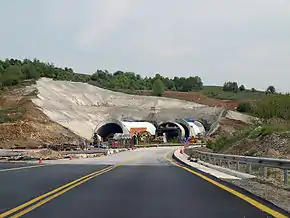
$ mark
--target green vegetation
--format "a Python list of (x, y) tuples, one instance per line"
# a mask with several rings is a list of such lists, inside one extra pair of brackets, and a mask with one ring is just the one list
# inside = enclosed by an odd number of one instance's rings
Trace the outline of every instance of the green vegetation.
[(154, 81), (152, 91), (153, 91), (153, 95), (158, 96), (162, 96), (162, 95), (164, 92), (164, 85), (162, 81), (160, 81), (162, 80), (158, 78)]
[(201, 93), (209, 97), (218, 99), (227, 100), (236, 100), (247, 99), (252, 100), (259, 99), (264, 96), (265, 96), (265, 92), (257, 91), (255, 90), (257, 89), (252, 88), (252, 90), (248, 90), (240, 91), (240, 89), (236, 92), (224, 91), (222, 86), (203, 86), (203, 89), (199, 91)]
[(19, 108), (7, 108), (3, 109), (0, 109), (0, 124), (3, 123), (7, 123), (14, 122), (21, 118), (22, 116), (22, 110)]
[(88, 82), (92, 76), (83, 74), (78, 74), (74, 73), (72, 69), (68, 68), (59, 68), (54, 66), (53, 64), (40, 62), (39, 60), (35, 59), (32, 61), (25, 58), (23, 61), (15, 59), (7, 59), (3, 61), (0, 60), (0, 88), (8, 86), (16, 85), (22, 81), (28, 79), (37, 79), (41, 77), (45, 77), (52, 78), (58, 80), (65, 80), (83, 82)]
[(245, 127), (244, 129), (240, 129), (231, 134), (220, 135), (215, 139), (207, 142), (207, 146), (216, 152), (220, 152), (228, 148), (237, 142), (244, 139), (255, 139), (260, 138), (277, 133), (281, 135), (289, 137), (290, 135), (290, 95), (274, 94), (267, 94), (262, 98), (255, 103), (251, 105), (248, 103), (241, 103), (238, 108), (239, 111), (244, 112), (249, 112), (253, 115), (262, 119), (258, 122), (257, 122), (250, 126)]
[(229, 81), (230, 82), (225, 82), (223, 86), (204, 86), (202, 90), (199, 91), (209, 97), (218, 99), (227, 100), (242, 100), (240, 99), (254, 100), (259, 99), (267, 94), (272, 94), (276, 93), (275, 87), (273, 86), (269, 86), (265, 92), (261, 91), (258, 91), (254, 88), (249, 89), (251, 90), (246, 89), (244, 85), (239, 86), (237, 82), (233, 82)]
[[(238, 82), (226, 82), (223, 87), (219, 86), (203, 86), (203, 82), (201, 78), (197, 76), (185, 78), (186, 77), (175, 77), (173, 78), (163, 77), (159, 74), (156, 74), (155, 77), (141, 77), (138, 73), (118, 71), (114, 73), (111, 73), (106, 70), (98, 70), (91, 75), (74, 73), (71, 68), (59, 68), (50, 63), (41, 62), (37, 59), (31, 60), (26, 59), (22, 60), (12, 59), (7, 59), (3, 61), (0, 60), (0, 88), (15, 85), (24, 80), (29, 79), (33, 79), (35, 80), (41, 77), (46, 77), (58, 80), (64, 80), (78, 82), (84, 82), (89, 84), (116, 91), (131, 90), (152, 90), (155, 79), (160, 79), (164, 85), (164, 90), (179, 91), (184, 92), (197, 91), (202, 93), (209, 97), (228, 100), (249, 99), (259, 99), (264, 96), (266, 92), (256, 91), (255, 87), (250, 90), (245, 89), (244, 85), (238, 86)], [(266, 93), (275, 93), (275, 89), (273, 86), (269, 86)]]
[(172, 79), (167, 77), (163, 77), (158, 73), (154, 78), (148, 77), (143, 78), (138, 74), (131, 72), (126, 72), (118, 71), (112, 74), (105, 70), (98, 70), (91, 75), (74, 73), (72, 69), (67, 67), (63, 68), (56, 67), (50, 63), (43, 63), (36, 59), (32, 60), (25, 59), (23, 61), (15, 59), (7, 59), (3, 61), (0, 60), (0, 88), (15, 85), (26, 79), (37, 79), (41, 77), (46, 77), (58, 80), (63, 80), (79, 82), (85, 82), (97, 86), (117, 91), (129, 89), (132, 90), (152, 90), (154, 80), (157, 78), (163, 82), (165, 90), (184, 91), (184, 92), (201, 90), (204, 84), (199, 76), (184, 78), (186, 77), (175, 77)]
[(252, 105), (248, 102), (242, 102), (238, 104), (237, 111), (243, 113), (248, 113), (252, 112)]
[(274, 86), (269, 86), (266, 91), (267, 95), (269, 93), (273, 94), (276, 93), (276, 90)]
[(287, 121), (279, 119), (270, 119), (259, 123), (255, 123), (249, 126), (243, 127), (245, 128), (238, 129), (234, 132), (230, 134), (225, 134), (217, 136), (215, 139), (206, 141), (207, 147), (211, 149), (215, 152), (222, 152), (236, 143), (240, 141), (248, 139), (249, 140), (263, 139), (266, 136), (271, 135), (275, 133), (280, 135), (283, 136), (290, 137), (290, 125)]
[(223, 87), (223, 91), (228, 92), (232, 92), (237, 93), (239, 90), (237, 82), (225, 82), (224, 86)]
[(267, 94), (253, 105), (252, 109), (252, 113), (253, 115), (261, 118), (267, 120), (265, 119), (278, 118), (286, 121), (290, 121), (290, 95), (288, 94), (285, 95), (281, 94)]

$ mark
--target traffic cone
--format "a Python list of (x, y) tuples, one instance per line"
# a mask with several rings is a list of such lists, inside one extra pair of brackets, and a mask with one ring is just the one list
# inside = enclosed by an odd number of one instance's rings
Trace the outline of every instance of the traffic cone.
[(72, 156), (71, 157), (70, 155), (69, 160), (72, 160)]
[(42, 158), (40, 158), (39, 163), (40, 164), (42, 164)]

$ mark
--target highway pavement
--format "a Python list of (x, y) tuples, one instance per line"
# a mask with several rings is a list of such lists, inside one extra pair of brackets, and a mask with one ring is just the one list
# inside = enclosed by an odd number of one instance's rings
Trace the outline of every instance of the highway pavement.
[[(257, 200), (254, 196), (248, 195), (238, 190), (232, 191), (233, 187), (222, 187), (218, 181), (207, 181), (192, 170), (177, 165), (170, 159), (172, 148), (149, 148), (125, 152), (106, 157), (59, 161), (44, 161), (44, 165), (19, 164), (0, 164), (0, 217), (70, 217), (99, 217), (104, 218), (108, 217), (141, 218), (172, 218), (198, 217), (228, 218), (239, 217), (243, 218), (276, 217), (287, 217), (280, 209), (261, 200)], [(237, 197), (236, 191), (240, 193)]]

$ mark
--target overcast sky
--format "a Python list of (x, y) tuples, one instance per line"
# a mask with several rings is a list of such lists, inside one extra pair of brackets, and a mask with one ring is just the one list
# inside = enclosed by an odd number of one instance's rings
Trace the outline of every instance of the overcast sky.
[(266, 89), (268, 85), (274, 85), (278, 91), (290, 91), (290, 0), (284, 0), (81, 0), (2, 0), (0, 4), (0, 18), (1, 22), (0, 43), (0, 58), (12, 57), (17, 58), (37, 58), (41, 60), (54, 63), (55, 65), (72, 67), (77, 73), (90, 73), (99, 69), (108, 69), (111, 73), (120, 70), (136, 72), (144, 76), (151, 76), (158, 72), (164, 76), (201, 76), (205, 84), (221, 84), (229, 80), (245, 84), (248, 88), (255, 87), (259, 89)]

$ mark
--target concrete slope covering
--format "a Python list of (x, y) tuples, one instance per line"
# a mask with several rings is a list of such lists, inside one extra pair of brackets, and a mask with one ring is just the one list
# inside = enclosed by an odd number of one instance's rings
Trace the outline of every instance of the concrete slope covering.
[(38, 80), (36, 86), (38, 90), (37, 98), (32, 101), (52, 120), (68, 128), (78, 135), (87, 138), (91, 138), (95, 128), (101, 123), (109, 119), (116, 119), (120, 120), (123, 118), (135, 120), (144, 120), (148, 119), (152, 107), (158, 108), (156, 118), (158, 122), (175, 119), (205, 119), (210, 123), (214, 122), (221, 110), (221, 108), (210, 107), (192, 102), (185, 101), (161, 97), (141, 96), (137, 96), (111, 91), (83, 83), (63, 81), (55, 81), (45, 78)]

